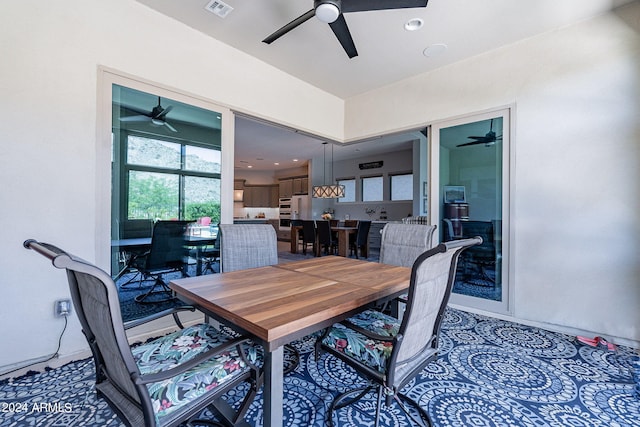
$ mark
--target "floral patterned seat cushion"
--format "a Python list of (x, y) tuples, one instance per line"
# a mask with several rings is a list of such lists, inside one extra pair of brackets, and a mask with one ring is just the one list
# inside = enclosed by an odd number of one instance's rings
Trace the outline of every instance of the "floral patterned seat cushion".
[[(248, 368), (235, 349), (223, 352), (190, 370), (178, 376), (165, 381), (147, 384), (152, 401), (157, 423), (162, 426), (162, 418), (172, 414), (203, 395), (210, 390), (233, 379), (243, 372)], [(150, 342), (132, 348), (133, 356), (142, 375), (155, 373), (167, 370), (187, 361), (233, 338), (206, 324), (200, 324), (183, 329)]]
[(345, 354), (378, 371), (383, 374), (386, 372), (386, 364), (393, 348), (393, 338), (397, 335), (400, 324), (397, 319), (375, 310), (367, 310), (348, 319), (351, 323), (378, 335), (388, 336), (390, 340), (374, 340), (341, 324), (334, 324), (329, 333), (323, 340), (323, 344)]

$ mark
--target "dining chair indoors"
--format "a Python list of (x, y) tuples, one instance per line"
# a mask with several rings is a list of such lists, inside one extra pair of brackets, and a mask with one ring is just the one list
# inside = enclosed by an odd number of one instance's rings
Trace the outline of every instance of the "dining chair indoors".
[(350, 235), (350, 239), (351, 255), (355, 254), (357, 259), (361, 255), (366, 257), (368, 254), (365, 255), (368, 244), (368, 237), (371, 225), (371, 221), (366, 221), (360, 220), (357, 224), (357, 231), (355, 235), (356, 236)]
[(335, 251), (336, 243), (332, 236), (331, 227), (329, 221), (325, 220), (316, 220), (317, 244), (318, 246), (316, 254), (320, 254), (323, 248), (325, 254), (333, 254)]
[(172, 292), (162, 278), (165, 273), (180, 272), (186, 277), (185, 266), (188, 252), (185, 246), (185, 241), (188, 221), (170, 220), (172, 221), (157, 221), (153, 228), (150, 250), (134, 260), (133, 265), (142, 273), (144, 280), (154, 279), (154, 285), (145, 293), (135, 297), (135, 301), (142, 304), (149, 304), (167, 301), (174, 298)]
[(302, 252), (306, 255), (308, 246), (311, 245), (312, 249), (312, 252), (315, 256), (317, 253), (317, 241), (316, 226), (315, 221), (311, 220), (302, 220)]
[[(401, 322), (376, 310), (367, 310), (328, 328), (316, 342), (316, 361), (319, 350), (324, 350), (353, 368), (368, 381), (367, 387), (348, 391), (336, 397), (331, 404), (327, 421), (332, 427), (334, 412), (354, 403), (377, 387), (377, 402), (374, 425), (378, 427), (383, 394), (386, 398), (385, 405), (390, 406), (394, 400), (416, 425), (432, 425), (427, 412), (416, 402), (401, 392), (402, 388), (421, 372), (425, 366), (437, 358), (440, 328), (454, 281), (457, 261), (461, 252), (467, 248), (482, 243), (481, 237), (443, 243), (421, 254), (413, 263), (406, 310)], [(409, 403), (420, 415), (421, 421), (408, 410), (403, 401)]]
[(275, 230), (270, 224), (220, 224), (218, 238), (220, 240), (221, 260), (221, 272), (227, 272), (265, 266), (274, 265), (278, 263), (277, 245), (277, 238)]
[[(121, 315), (117, 288), (111, 277), (101, 269), (52, 245), (27, 239), (23, 245), (50, 259), (55, 267), (66, 270), (74, 308), (92, 353), (96, 369), (96, 394), (105, 400), (122, 422), (129, 426), (177, 426), (198, 416), (208, 407), (222, 422), (204, 421), (207, 425), (248, 426), (243, 417), (253, 400), (261, 380), (261, 373), (246, 357), (246, 337), (232, 337), (205, 323), (183, 328), (177, 315), (179, 311), (194, 308), (186, 307), (168, 310), (148, 317), (123, 324)], [(180, 327), (177, 331), (133, 347), (128, 344), (127, 330), (171, 313)], [(243, 383), (247, 383), (246, 393), (236, 412), (221, 397)]]

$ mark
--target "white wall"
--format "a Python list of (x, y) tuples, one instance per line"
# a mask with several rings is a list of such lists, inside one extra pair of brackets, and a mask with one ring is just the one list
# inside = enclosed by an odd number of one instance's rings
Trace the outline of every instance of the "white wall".
[[(98, 159), (98, 69), (103, 66), (242, 111), (296, 126), (333, 139), (341, 139), (343, 131), (343, 101), (205, 36), (132, 0), (105, 1), (81, 0), (47, 3), (27, 1), (0, 1), (0, 130), (0, 182), (0, 222), (6, 226), (0, 235), (0, 263), (2, 296), (6, 303), (0, 311), (0, 341), (5, 350), (0, 353), (0, 373), (15, 363), (54, 353), (64, 321), (53, 318), (53, 301), (69, 295), (64, 272), (55, 269), (43, 258), (21, 247), (25, 239), (34, 238), (56, 244), (89, 260), (101, 258), (95, 246), (108, 245), (108, 223), (100, 224), (100, 218), (108, 218), (108, 170), (99, 170), (105, 159)], [(74, 315), (62, 342), (61, 355), (69, 355), (87, 348)]]
[(640, 18), (640, 1), (614, 13), (538, 37), (347, 100), (346, 109), (346, 138), (389, 132), (515, 103), (515, 136), (513, 143), (515, 162), (512, 179), (514, 193), (513, 230), (515, 285), (514, 315), (518, 319), (580, 329), (612, 337), (640, 341), (640, 223), (639, 219), (640, 197)]

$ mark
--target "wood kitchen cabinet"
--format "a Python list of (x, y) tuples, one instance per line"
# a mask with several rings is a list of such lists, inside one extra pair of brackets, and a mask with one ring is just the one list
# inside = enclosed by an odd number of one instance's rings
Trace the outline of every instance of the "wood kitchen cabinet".
[(292, 179), (283, 179), (279, 181), (279, 198), (290, 198), (293, 194), (293, 183)]
[(297, 177), (299, 178), (294, 178), (292, 181), (293, 195), (297, 195), (308, 194), (308, 178), (306, 177)]
[(308, 177), (304, 176), (302, 177), (296, 177), (281, 179), (279, 182), (279, 198), (289, 198), (295, 195), (301, 195), (308, 194)]
[(261, 207), (265, 208), (274, 207), (278, 207), (279, 186), (271, 185), (257, 185), (255, 186), (245, 185), (244, 190), (244, 196), (243, 198), (245, 207)]

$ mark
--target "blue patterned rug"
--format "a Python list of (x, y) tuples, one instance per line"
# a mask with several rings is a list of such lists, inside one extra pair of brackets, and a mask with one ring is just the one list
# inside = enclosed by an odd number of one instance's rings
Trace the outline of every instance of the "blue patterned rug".
[[(422, 373), (402, 390), (428, 411), (435, 425), (444, 427), (495, 426), (576, 427), (640, 426), (640, 398), (634, 395), (630, 367), (631, 349), (620, 346), (616, 352), (582, 345), (572, 337), (544, 330), (449, 309), (444, 322), (440, 344), (440, 358), (426, 367)], [(0, 426), (120, 426), (120, 422), (104, 402), (97, 399), (93, 389), (94, 373), (93, 361), (87, 359), (42, 373), (28, 375), (0, 383)], [(317, 362), (312, 351), (313, 338), (294, 343), (301, 353), (300, 363), (295, 371), (285, 377), (285, 426), (325, 426), (329, 404), (335, 395), (361, 382), (357, 374), (333, 357), (323, 354)], [(338, 427), (358, 427), (371, 426), (376, 402), (374, 396), (367, 396), (358, 405), (343, 411), (334, 421)], [(380, 425), (394, 427), (411, 427), (411, 422), (395, 404), (382, 410)], [(262, 426), (262, 392), (257, 396), (246, 418), (253, 426)], [(241, 390), (228, 394), (229, 402), (236, 402), (242, 394)]]

